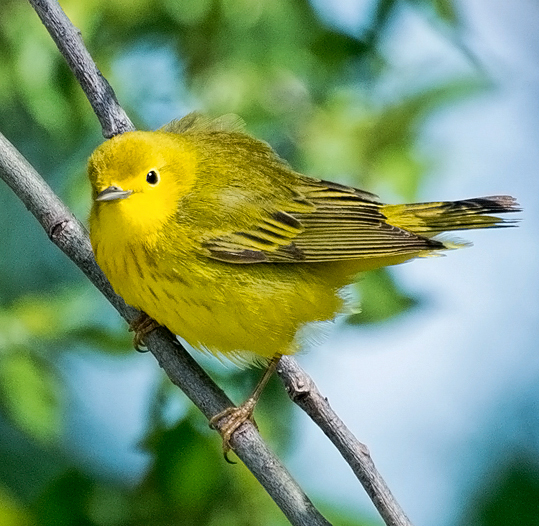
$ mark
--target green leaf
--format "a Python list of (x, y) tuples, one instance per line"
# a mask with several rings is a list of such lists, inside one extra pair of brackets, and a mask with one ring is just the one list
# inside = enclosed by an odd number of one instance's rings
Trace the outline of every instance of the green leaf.
[(83, 287), (66, 288), (54, 294), (28, 294), (21, 297), (9, 307), (0, 311), (0, 349), (10, 349), (17, 346), (31, 348), (33, 353), (45, 344), (53, 354), (81, 344), (116, 353), (132, 352), (132, 338), (127, 330), (127, 326), (120, 323), (118, 318), (113, 318), (113, 322), (119, 322), (119, 327), (110, 327), (111, 323), (104, 312), (99, 312), (104, 299), (94, 290), (87, 285)]
[(500, 462), (500, 466), (489, 476), (484, 477), (482, 486), (469, 502), (467, 511), (460, 523), (464, 526), (532, 526), (538, 524), (539, 512), (539, 467), (536, 456), (529, 457), (529, 454), (523, 454), (518, 458), (513, 458), (508, 464), (504, 465), (505, 459)]
[(58, 438), (62, 427), (62, 408), (60, 403), (62, 390), (59, 380), (50, 367), (27, 352), (22, 350), (2, 356), (0, 363), (0, 389), (1, 401), (8, 413), (19, 427), (41, 441), (50, 441)]
[(8, 494), (7, 490), (0, 485), (0, 524), (3, 526), (31, 526), (34, 522), (26, 510)]
[(401, 291), (396, 284), (388, 269), (378, 269), (364, 274), (356, 285), (360, 298), (361, 311), (348, 317), (347, 321), (352, 324), (363, 324), (378, 323), (389, 319), (403, 313), (418, 304), (418, 299)]
[(460, 20), (454, 4), (453, 0), (413, 0), (413, 3), (422, 5), (422, 7), (432, 12), (437, 18), (453, 27), (459, 26)]
[(34, 512), (38, 519), (39, 526), (90, 526), (96, 524), (89, 521), (87, 517), (89, 499), (96, 484), (88, 475), (82, 473), (73, 467), (66, 471), (48, 486), (32, 506)]
[(435, 10), (439, 17), (443, 20), (449, 23), (455, 27), (459, 22), (458, 14), (456, 10), (455, 6), (452, 0), (433, 0)]

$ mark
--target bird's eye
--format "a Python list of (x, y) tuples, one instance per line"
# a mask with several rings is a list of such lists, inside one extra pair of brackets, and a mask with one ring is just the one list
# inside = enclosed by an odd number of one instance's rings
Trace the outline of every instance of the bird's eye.
[(158, 173), (154, 170), (152, 170), (148, 172), (146, 176), (146, 180), (150, 185), (154, 186), (158, 184), (159, 182), (159, 177)]

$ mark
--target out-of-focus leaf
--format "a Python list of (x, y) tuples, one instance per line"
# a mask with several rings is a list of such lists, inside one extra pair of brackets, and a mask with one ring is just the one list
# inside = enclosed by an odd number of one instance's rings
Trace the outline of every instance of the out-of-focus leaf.
[(331, 523), (340, 526), (380, 526), (380, 521), (365, 518), (356, 512), (344, 506), (336, 507), (330, 503), (322, 503), (318, 508), (327, 519), (331, 521)]
[(438, 19), (454, 27), (458, 26), (460, 20), (453, 0), (412, 0), (413, 2), (433, 11), (437, 18)]
[(453, 0), (435, 0), (435, 6), (436, 12), (441, 19), (444, 20), (454, 26), (455, 26), (460, 22), (457, 11), (454, 4)]
[(62, 427), (62, 409), (61, 405), (62, 395), (62, 390), (59, 380), (50, 367), (27, 352), (21, 351), (0, 357), (0, 391), (2, 404), (15, 422), (24, 430), (33, 436), (43, 441), (48, 441), (58, 438)]
[(232, 469), (223, 459), (220, 439), (216, 433), (207, 431), (203, 433), (195, 428), (189, 418), (168, 430), (156, 429), (145, 445), (154, 453), (154, 463), (141, 488), (143, 495), (138, 515), (142, 524), (151, 519), (152, 524), (172, 524), (179, 523), (203, 525), (220, 525), (227, 524), (251, 526), (262, 524), (287, 525), (286, 519), (244, 466), (240, 463)]
[(399, 289), (390, 273), (387, 269), (380, 269), (364, 273), (358, 282), (354, 285), (358, 289), (360, 298), (360, 312), (347, 317), (347, 321), (352, 324), (359, 324), (378, 323), (396, 316), (404, 312), (417, 305), (418, 299), (410, 295), (404, 293)]
[(3, 526), (31, 526), (35, 524), (28, 511), (14, 500), (8, 493), (5, 488), (0, 485), (0, 524)]
[(536, 526), (539, 522), (539, 466), (536, 458), (527, 454), (507, 464), (503, 458), (500, 463), (503, 467), (492, 472), (490, 477), (486, 478), (476, 494), (469, 504), (466, 512), (461, 521), (462, 526)]
[(76, 344), (83, 342), (85, 345), (90, 346), (97, 350), (103, 351), (108, 353), (127, 354), (133, 352), (133, 335), (127, 331), (127, 324), (124, 331), (113, 331), (101, 326), (89, 324), (73, 330), (65, 336), (64, 341), (72, 341)]
[(20, 429), (4, 418), (4, 411), (0, 411), (0, 485), (5, 486), (17, 501), (26, 505), (34, 500), (40, 492), (66, 469), (64, 460), (57, 450), (48, 448), (52, 445), (37, 441), (32, 436)]
[(53, 83), (51, 77), (55, 70), (55, 63), (58, 57), (49, 46), (44, 44), (41, 39), (34, 39), (29, 38), (24, 40), (17, 63), (18, 67), (18, 81), (26, 86), (22, 92), (26, 97), (25, 102), (32, 115), (40, 125), (59, 134), (68, 121), (69, 105), (60, 92)]
[(93, 488), (88, 500), (88, 515), (93, 524), (100, 526), (118, 526), (130, 523), (131, 514), (129, 496), (125, 488), (110, 485), (96, 484)]
[(64, 473), (43, 492), (32, 507), (33, 512), (37, 519), (38, 526), (89, 526), (93, 524), (88, 518), (88, 502), (96, 483), (88, 476), (75, 469), (72, 469)]
[[(46, 344), (65, 342), (74, 342), (78, 345), (82, 344), (94, 346), (99, 349), (116, 352), (124, 352), (132, 350), (131, 341), (126, 325), (123, 331), (115, 331), (104, 325), (103, 320), (95, 321), (95, 298), (102, 299), (88, 287), (59, 290), (56, 294), (27, 295), (20, 298), (11, 306), (0, 311), (0, 348), (10, 349), (16, 346), (24, 346), (30, 348), (38, 343), (41, 347)], [(58, 348), (55, 344), (52, 349)]]
[(447, 104), (470, 96), (484, 86), (476, 81), (466, 80), (433, 87), (401, 98), (397, 102), (387, 103), (381, 107), (349, 90), (342, 91), (333, 95), (323, 107), (314, 112), (301, 133), (300, 145), (304, 152), (304, 164), (310, 174), (324, 178), (334, 179), (344, 176), (347, 182), (354, 178), (353, 184), (371, 191), (384, 188), (408, 201), (415, 199), (416, 193), (430, 160), (422, 158), (415, 145), (423, 123), (431, 113)]
[(175, 0), (164, 0), (163, 4), (165, 8), (179, 23), (189, 25), (196, 24), (205, 18), (212, 6), (214, 0), (200, 0), (196, 2), (178, 2)]

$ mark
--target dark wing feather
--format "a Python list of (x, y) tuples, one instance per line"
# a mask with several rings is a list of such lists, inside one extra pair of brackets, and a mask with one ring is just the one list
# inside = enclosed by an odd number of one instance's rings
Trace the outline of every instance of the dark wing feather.
[(383, 206), (375, 195), (334, 183), (298, 177), (298, 184), (294, 189), (299, 198), (280, 206), (282, 209), (269, 214), (250, 229), (214, 238), (205, 242), (203, 247), (211, 258), (233, 263), (248, 263), (271, 262), (281, 263), (333, 261), (397, 256), (445, 248), (443, 243), (416, 235), (411, 232), (388, 224), (381, 210)]

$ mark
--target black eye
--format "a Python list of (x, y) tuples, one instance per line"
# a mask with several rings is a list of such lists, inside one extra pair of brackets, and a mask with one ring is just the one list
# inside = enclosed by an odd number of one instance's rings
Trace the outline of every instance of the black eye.
[(159, 183), (159, 176), (157, 172), (153, 170), (152, 170), (148, 172), (146, 176), (146, 180), (149, 184), (153, 186)]

